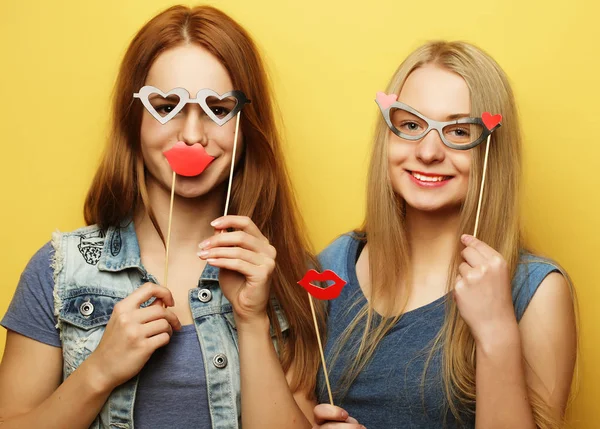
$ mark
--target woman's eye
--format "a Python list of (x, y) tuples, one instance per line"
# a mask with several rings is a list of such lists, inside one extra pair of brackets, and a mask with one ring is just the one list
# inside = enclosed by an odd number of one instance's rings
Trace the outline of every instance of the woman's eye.
[(470, 134), (468, 130), (467, 129), (463, 129), (459, 128), (458, 129), (454, 129), (452, 132), (458, 137), (469, 137)]
[(159, 113), (165, 114), (166, 115), (170, 113), (176, 107), (173, 105), (165, 104), (163, 105), (158, 105), (160, 106), (156, 107), (156, 111)]
[(211, 106), (211, 111), (218, 117), (223, 117), (227, 115), (230, 111), (230, 110), (224, 107), (218, 106), (213, 106), (212, 108)]
[(401, 128), (408, 132), (413, 133), (414, 133), (420, 130), (420, 126), (418, 123), (414, 122), (405, 122), (401, 124), (400, 127)]

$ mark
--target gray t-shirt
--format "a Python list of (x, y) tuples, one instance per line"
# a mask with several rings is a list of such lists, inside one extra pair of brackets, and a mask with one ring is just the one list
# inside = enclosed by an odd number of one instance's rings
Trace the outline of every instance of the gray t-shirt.
[[(201, 349), (194, 325), (184, 325), (180, 332), (175, 331), (169, 344), (155, 352), (141, 371), (134, 409), (134, 424), (136, 429), (187, 428), (203, 429), (211, 427), (205, 374)], [(0, 324), (8, 329), (35, 340), (56, 347), (61, 347), (59, 332), (55, 327), (57, 320), (54, 315), (53, 292), (54, 285), (53, 272), (50, 263), (53, 252), (52, 246), (48, 243), (33, 256), (22, 275), (8, 310)]]

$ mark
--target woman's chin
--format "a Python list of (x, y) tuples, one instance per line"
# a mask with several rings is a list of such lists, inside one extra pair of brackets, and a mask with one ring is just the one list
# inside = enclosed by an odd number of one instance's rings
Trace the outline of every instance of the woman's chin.
[(177, 176), (177, 181), (175, 189), (178, 196), (184, 198), (192, 199), (205, 197), (216, 192), (225, 192), (226, 183), (217, 180), (211, 175), (198, 175), (200, 176), (190, 177)]
[(460, 212), (460, 202), (436, 199), (418, 199), (414, 200), (410, 199), (405, 199), (406, 203), (408, 207), (414, 211), (426, 213), (430, 215), (438, 214), (445, 214), (453, 212)]
[(211, 192), (214, 188), (207, 183), (185, 183), (185, 179), (180, 181), (184, 183), (178, 183), (175, 188), (177, 196), (183, 198), (192, 199), (199, 198), (205, 196)]

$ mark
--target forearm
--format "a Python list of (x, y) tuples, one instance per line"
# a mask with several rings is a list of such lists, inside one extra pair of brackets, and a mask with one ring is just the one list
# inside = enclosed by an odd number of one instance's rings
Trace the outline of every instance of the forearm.
[(86, 429), (91, 425), (106, 401), (112, 389), (106, 385), (99, 374), (95, 369), (92, 362), (84, 361), (81, 366), (58, 387), (55, 392), (37, 407), (26, 413), (5, 419), (2, 423), (2, 429), (37, 429), (42, 427), (46, 429), (61, 429), (67, 426), (73, 429)]
[(311, 424), (307, 419), (294, 399), (283, 371), (270, 336), (268, 319), (265, 315), (264, 320), (250, 324), (238, 324), (238, 336), (240, 356), (242, 420), (244, 429), (297, 428), (310, 428)]
[(518, 327), (516, 323), (494, 335), (489, 335), (485, 342), (477, 345), (476, 370), (476, 429), (484, 429), (508, 428), (513, 429), (536, 429), (528, 395), (523, 364), (521, 342)]

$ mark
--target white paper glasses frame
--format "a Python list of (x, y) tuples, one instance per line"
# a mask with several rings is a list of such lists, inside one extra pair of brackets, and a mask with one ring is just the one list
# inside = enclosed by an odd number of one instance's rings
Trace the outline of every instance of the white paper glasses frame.
[[(158, 121), (163, 125), (173, 118), (174, 116), (182, 110), (187, 103), (198, 103), (206, 114), (217, 124), (221, 126), (228, 122), (232, 118), (247, 104), (251, 102), (242, 91), (236, 90), (230, 91), (222, 95), (210, 89), (201, 89), (197, 94), (195, 99), (191, 99), (187, 90), (183, 88), (175, 88), (166, 93), (155, 87), (151, 86), (145, 86), (140, 89), (139, 93), (134, 93), (132, 97), (140, 99), (148, 112)], [(159, 114), (149, 100), (150, 95), (155, 93), (166, 99), (170, 95), (175, 95), (179, 97), (179, 103), (164, 117)], [(206, 101), (210, 97), (214, 97), (220, 100), (233, 97), (236, 101), (236, 105), (225, 117), (221, 118), (215, 115), (208, 105)]]

